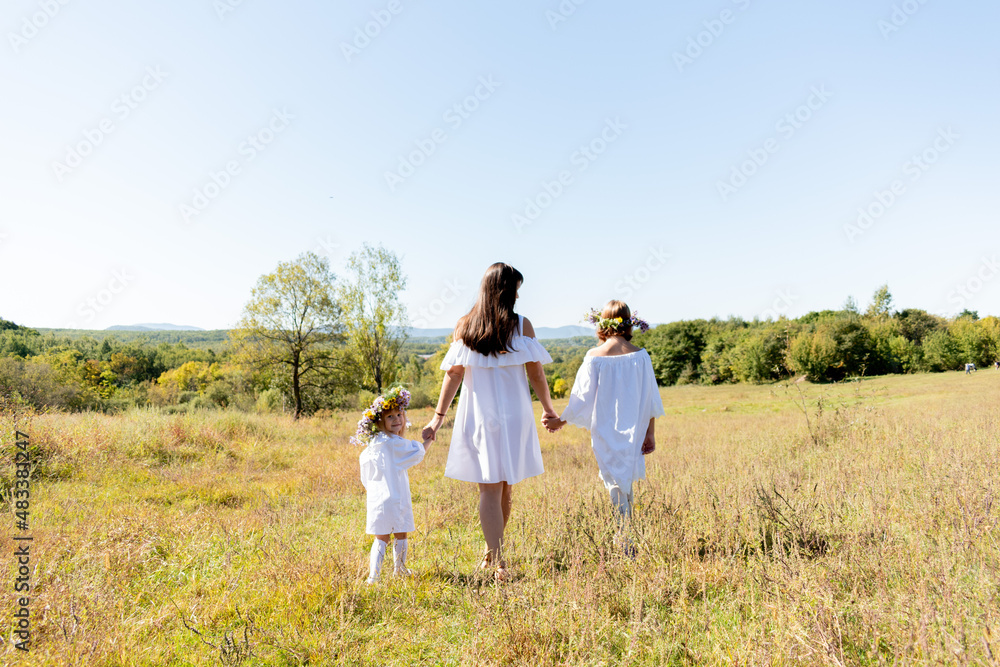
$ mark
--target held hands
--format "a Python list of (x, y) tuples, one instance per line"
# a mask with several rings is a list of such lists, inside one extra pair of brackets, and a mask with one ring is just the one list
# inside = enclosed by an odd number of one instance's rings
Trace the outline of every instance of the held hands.
[(562, 428), (567, 422), (559, 418), (557, 414), (550, 412), (543, 412), (542, 421), (543, 426), (552, 434)]
[(436, 433), (443, 423), (444, 418), (437, 414), (435, 414), (431, 421), (424, 427), (421, 433), (421, 437), (425, 442), (425, 449), (428, 441), (433, 442), (436, 438)]

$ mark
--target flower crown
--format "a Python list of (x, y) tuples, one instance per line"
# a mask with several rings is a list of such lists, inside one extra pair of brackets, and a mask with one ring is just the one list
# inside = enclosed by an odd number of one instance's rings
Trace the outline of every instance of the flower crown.
[(410, 401), (410, 393), (402, 387), (394, 387), (381, 396), (377, 397), (373, 403), (364, 412), (362, 417), (358, 422), (356, 434), (350, 438), (351, 445), (364, 446), (378, 433), (378, 423), (384, 411), (399, 409), (406, 409)]
[[(592, 308), (585, 317), (585, 321), (596, 326), (598, 330), (606, 329), (616, 331), (623, 327), (623, 318), (619, 317), (613, 318), (603, 318), (598, 310)], [(637, 313), (633, 313), (631, 317), (625, 324), (637, 328), (644, 332), (650, 328), (648, 323), (644, 320), (638, 317)]]

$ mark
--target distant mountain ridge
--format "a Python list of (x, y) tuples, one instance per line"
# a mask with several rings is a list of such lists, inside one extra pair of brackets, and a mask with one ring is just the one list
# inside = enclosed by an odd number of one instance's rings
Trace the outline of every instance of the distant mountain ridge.
[[(569, 325), (560, 327), (535, 327), (536, 337), (540, 339), (562, 339), (580, 336), (594, 336), (594, 330), (584, 326)], [(104, 329), (110, 331), (207, 331), (199, 327), (166, 323), (141, 323), (139, 324), (110, 326)], [(409, 338), (431, 338), (446, 337), (452, 333), (453, 328), (408, 328)]]
[(206, 331), (203, 328), (185, 325), (177, 325), (166, 323), (144, 323), (142, 324), (108, 326), (106, 330), (133, 331), (154, 331), (158, 330), (165, 331)]
[[(537, 339), (561, 339), (570, 338), (578, 336), (595, 336), (594, 329), (582, 326), (574, 325), (568, 325), (560, 327), (535, 327), (535, 331)], [(411, 338), (433, 338), (451, 335), (453, 328), (409, 328), (408, 333)]]

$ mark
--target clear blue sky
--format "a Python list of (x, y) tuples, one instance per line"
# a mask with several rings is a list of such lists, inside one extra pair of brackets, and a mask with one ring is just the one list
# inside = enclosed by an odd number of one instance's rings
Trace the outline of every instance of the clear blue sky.
[[(749, 0), (614, 3), (606, 0), (485, 3), (384, 0), (346, 3), (185, 0), (169, 3), (13, 0), (0, 11), (0, 75), (5, 103), (0, 106), (0, 317), (36, 327), (95, 327), (156, 321), (223, 329), (235, 324), (258, 276), (310, 249), (328, 254), (335, 272), (363, 242), (381, 243), (401, 256), (410, 283), (403, 299), (423, 326), (448, 327), (469, 307), (484, 268), (496, 260), (512, 263), (526, 276), (518, 309), (540, 326), (574, 325), (588, 308), (621, 297), (651, 321), (734, 315), (748, 317), (840, 307), (851, 294), (863, 307), (878, 286), (888, 282), (898, 307), (920, 307), (948, 316), (964, 307), (1000, 315), (998, 208), (1000, 8), (995, 2), (855, 0), (833, 3)], [(859, 208), (878, 214), (858, 225)]]

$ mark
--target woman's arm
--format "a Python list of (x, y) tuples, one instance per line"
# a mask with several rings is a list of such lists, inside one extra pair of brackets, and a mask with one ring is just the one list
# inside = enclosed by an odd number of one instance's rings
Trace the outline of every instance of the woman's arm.
[(443, 381), (438, 403), (435, 411), (435, 415), (422, 432), (422, 439), (433, 441), (444, 420), (444, 416), (462, 383), (464, 376), (464, 366), (456, 365), (447, 370)]
[(533, 361), (525, 364), (528, 379), (543, 408), (543, 415), (552, 418), (558, 417), (551, 400), (542, 362)]
[[(559, 417), (552, 404), (546, 379), (543, 366), (541, 362), (529, 362), (525, 364), (526, 366), (527, 376), (531, 386), (543, 407), (543, 417), (553, 418), (554, 417)], [(528, 337), (535, 338), (535, 332), (533, 326), (526, 316), (523, 320), (522, 334)]]

